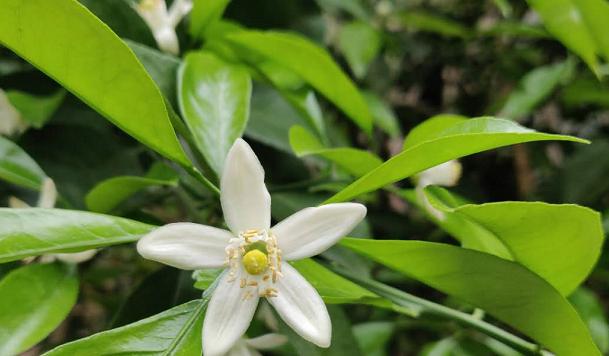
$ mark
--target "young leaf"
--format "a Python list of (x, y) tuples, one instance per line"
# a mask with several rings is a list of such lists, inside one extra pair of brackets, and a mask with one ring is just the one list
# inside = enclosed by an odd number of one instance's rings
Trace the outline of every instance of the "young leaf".
[(225, 62), (211, 53), (189, 53), (179, 70), (178, 77), (178, 99), (181, 111), (190, 130), (197, 146), (215, 172), (221, 174), (225, 157), (235, 140), (243, 134), (249, 117), (249, 108), (251, 93), (251, 77), (245, 68)]
[(153, 226), (127, 219), (105, 215), (70, 210), (30, 208), (20, 209), (0, 208), (0, 263), (18, 260), (26, 257), (59, 252), (75, 252), (118, 244), (132, 242), (151, 230)]
[(482, 151), (523, 142), (554, 140), (559, 140), (585, 143), (588, 141), (570, 136), (540, 133), (523, 127), (511, 121), (487, 117), (481, 117), (458, 122), (429, 136), (424, 140), (403, 151), (357, 180), (329, 199), (325, 203), (344, 201), (408, 177), (419, 172), (447, 161)]
[(426, 12), (420, 11), (406, 11), (400, 14), (400, 19), (404, 25), (420, 30), (436, 33), (448, 37), (468, 38), (472, 35), (472, 31), (458, 22), (451, 19), (446, 18)]
[(599, 76), (600, 68), (598, 57), (602, 55), (606, 61), (609, 60), (609, 36), (606, 32), (606, 20), (609, 15), (609, 4), (603, 0), (526, 0), (529, 4), (541, 17), (547, 30), (552, 34), (568, 48), (580, 56), (592, 70)]
[(102, 22), (75, 0), (0, 0), (0, 42), (54, 79), (97, 111), (129, 134), (163, 155), (184, 165), (190, 165), (174, 133), (162, 95), (128, 46)]
[(56, 264), (34, 264), (24, 266), (12, 271), (0, 281), (0, 355), (16, 355), (26, 350), (40, 341), (53, 331), (68, 314), (76, 302), (78, 291), (78, 282), (73, 269), (66, 265)]
[(365, 22), (358, 21), (354, 21), (343, 25), (340, 31), (338, 41), (338, 47), (344, 55), (355, 77), (362, 79), (366, 74), (369, 65), (376, 57), (381, 47), (381, 35), (373, 26)]
[(193, 8), (191, 13), (189, 31), (191, 36), (198, 38), (203, 36), (207, 28), (222, 17), (222, 15), (230, 0), (210, 0), (206, 1), (194, 1)]
[(443, 292), (480, 308), (502, 321), (534, 339), (555, 353), (561, 355), (600, 355), (586, 327), (574, 309), (560, 293), (542, 279), (519, 264), (481, 252), (443, 244), (420, 241), (376, 240), (359, 239), (344, 239), (342, 244), (376, 261), (407, 275)]
[(303, 37), (294, 34), (269, 31), (264, 32), (258, 31), (236, 31), (226, 35), (225, 39), (240, 48), (278, 63), (284, 66), (297, 74), (342, 110), (361, 128), (369, 134), (372, 128), (372, 119), (365, 101), (353, 83), (342, 71), (327, 52)]
[(539, 202), (500, 202), (476, 205), (470, 204), (450, 207), (441, 200), (440, 195), (451, 195), (442, 188), (428, 187), (425, 191), (427, 197), (435, 208), (440, 210), (445, 216), (437, 222), (458, 238), (464, 246), (492, 254), (496, 252), (487, 248), (488, 244), (496, 243), (501, 244), (508, 255), (497, 255), (517, 262), (542, 277), (564, 295), (568, 295), (583, 282), (595, 265), (600, 255), (604, 237), (601, 224), (600, 214), (590, 209), (575, 205), (558, 205)]
[(23, 92), (14, 90), (10, 90), (5, 93), (11, 103), (20, 113), (26, 122), (36, 128), (42, 127), (52, 116), (61, 104), (64, 98), (66, 93), (64, 90), (60, 90), (53, 94), (46, 96), (38, 96)]
[(145, 177), (129, 176), (122, 176), (108, 179), (101, 182), (90, 191), (85, 198), (87, 207), (91, 211), (99, 213), (107, 213), (111, 211), (123, 201), (137, 192), (146, 188), (154, 186), (177, 186), (177, 178), (171, 179), (157, 179)]
[(519, 120), (530, 114), (532, 110), (543, 102), (565, 78), (572, 70), (574, 65), (574, 61), (569, 60), (536, 68), (525, 75), (521, 80), (518, 86), (508, 97), (502, 108), (499, 112), (498, 116), (515, 120)]
[(1, 136), (0, 137), (0, 178), (17, 185), (34, 190), (38, 190), (41, 186), (42, 182), (46, 175), (38, 165), (29, 155), (13, 142)]
[(323, 144), (314, 136), (304, 128), (299, 126), (293, 126), (289, 131), (290, 144), (295, 154), (299, 157), (311, 155), (319, 155), (335, 163), (352, 175), (356, 177), (360, 177), (381, 165), (382, 161), (379, 157), (370, 152), (349, 147), (331, 148), (325, 148)]
[(210, 293), (205, 293), (202, 300), (195, 300), (173, 308), (161, 313), (128, 325), (118, 328), (98, 333), (91, 336), (62, 345), (44, 354), (46, 356), (82, 356), (98, 354), (102, 349), (105, 355), (130, 355), (137, 354), (160, 355), (200, 355), (202, 347), (201, 342), (201, 328)]

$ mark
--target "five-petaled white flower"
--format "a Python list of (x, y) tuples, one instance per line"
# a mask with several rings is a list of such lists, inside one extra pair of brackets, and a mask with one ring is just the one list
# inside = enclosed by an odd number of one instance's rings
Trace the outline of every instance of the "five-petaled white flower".
[(145, 258), (186, 270), (226, 267), (210, 300), (204, 322), (202, 337), (204, 356), (224, 355), (246, 331), (252, 319), (260, 297), (265, 297), (286, 323), (305, 339), (321, 347), (329, 347), (331, 340), (331, 322), (325, 305), (316, 290), (287, 261), (303, 259), (323, 252), (352, 230), (366, 216), (366, 209), (363, 205), (355, 203), (330, 204), (301, 210), (271, 228), (270, 208), (271, 204), (270, 196), (264, 183), (264, 170), (251, 148), (244, 140), (238, 139), (228, 153), (221, 179), (221, 203), (226, 223), (231, 231), (193, 223), (173, 223), (159, 228), (140, 239), (137, 245), (138, 252)]
[[(90, 260), (97, 253), (97, 249), (86, 250), (86, 251), (71, 253), (60, 253), (48, 254), (40, 256), (39, 261), (42, 263), (50, 263), (59, 260), (63, 262), (75, 264), (81, 263)], [(38, 208), (47, 208), (49, 209), (54, 207), (57, 199), (57, 190), (55, 184), (52, 179), (47, 177), (43, 182), (37, 205)], [(9, 207), (17, 209), (22, 208), (30, 208), (29, 204), (15, 197), (9, 197)], [(26, 262), (32, 262), (36, 257), (30, 257), (23, 260)]]
[(193, 6), (192, 0), (174, 0), (168, 11), (165, 0), (141, 0), (134, 8), (146, 23), (150, 29), (159, 47), (162, 51), (177, 55), (179, 52), (179, 44), (177, 35), (175, 29), (179, 22), (189, 13)]

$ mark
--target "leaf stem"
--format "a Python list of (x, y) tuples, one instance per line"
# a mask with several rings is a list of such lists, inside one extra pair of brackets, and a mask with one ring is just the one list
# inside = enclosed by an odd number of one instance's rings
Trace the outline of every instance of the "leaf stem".
[(427, 317), (453, 320), (460, 324), (477, 330), (527, 355), (543, 355), (541, 346), (525, 340), (498, 327), (484, 321), (473, 315), (449, 308), (440, 304), (415, 296), (390, 286), (365, 277), (362, 277), (335, 266), (329, 265), (330, 269), (344, 277), (357, 283), (382, 297), (386, 298), (398, 305), (410, 307), (414, 304), (420, 307), (420, 312), (419, 317)]

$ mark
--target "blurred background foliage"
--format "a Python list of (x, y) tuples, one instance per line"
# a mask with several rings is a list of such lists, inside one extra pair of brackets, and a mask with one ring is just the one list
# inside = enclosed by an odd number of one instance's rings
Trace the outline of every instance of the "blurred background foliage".
[[(498, 0), (316, 0), (232, 0), (226, 8), (223, 26), (235, 23), (252, 28), (289, 30), (302, 34), (327, 49), (363, 92), (377, 127), (370, 136), (363, 133), (338, 110), (297, 80), (270, 64), (283, 90), (262, 80), (253, 83), (249, 123), (244, 133), (265, 166), (273, 201), (273, 218), (278, 220), (303, 207), (318, 204), (349, 182), (348, 176), (358, 175), (315, 157), (297, 158), (290, 143), (290, 127), (299, 125), (317, 133), (325, 146), (349, 146), (367, 149), (385, 159), (401, 151), (404, 136), (414, 126), (439, 113), (453, 113), (471, 117), (489, 115), (511, 119), (539, 131), (572, 135), (592, 140), (592, 145), (575, 145), (558, 142), (536, 142), (486, 152), (463, 158), (463, 177), (454, 191), (471, 201), (535, 200), (579, 204), (609, 212), (609, 93), (601, 48), (590, 55), (568, 36), (577, 36), (577, 26), (558, 31), (529, 6), (543, 7), (542, 1)], [(53, 81), (9, 51), (0, 48), (0, 87), (31, 127), (11, 136), (57, 184), (61, 198), (57, 206), (102, 211), (151, 223), (182, 221), (194, 216), (203, 221), (221, 220), (220, 208), (211, 194), (183, 178), (182, 184), (156, 164), (158, 156), (109, 123)], [(201, 295), (193, 288), (190, 273), (156, 265), (138, 257), (131, 245), (102, 250), (96, 258), (80, 267), (81, 291), (75, 310), (50, 337), (27, 354), (35, 354), (59, 344), (147, 317)], [(316, 350), (296, 337), (282, 350), (285, 354), (439, 355), (514, 355), (518, 353), (479, 333), (451, 323), (415, 320), (380, 309), (358, 305), (330, 307), (335, 330), (345, 342), (327, 351)], [(159, 52), (151, 33), (126, 0), (80, 0), (87, 7), (128, 42), (177, 111), (176, 87), (177, 57)], [(364, 196), (370, 211), (366, 221), (353, 236), (455, 242), (414, 206), (392, 193), (382, 191)], [(583, 287), (570, 297), (591, 330), (600, 350), (609, 352), (609, 328), (605, 317), (609, 302), (609, 263), (605, 255)], [(362, 273), (418, 295), (470, 312), (470, 307), (355, 255), (336, 247), (326, 255)], [(93, 188), (105, 179), (120, 176), (147, 176), (157, 184), (138, 183), (126, 200), (99, 207), (90, 202)], [(204, 42), (189, 35), (187, 23), (177, 28), (183, 52), (203, 46), (219, 51), (210, 35)], [(2, 182), (0, 191), (4, 206), (12, 195), (34, 204), (37, 193)], [(17, 264), (0, 265), (2, 275)]]

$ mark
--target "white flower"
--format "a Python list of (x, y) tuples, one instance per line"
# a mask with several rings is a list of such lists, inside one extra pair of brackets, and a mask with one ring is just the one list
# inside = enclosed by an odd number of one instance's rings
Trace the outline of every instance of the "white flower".
[(438, 165), (421, 172), (417, 176), (417, 186), (438, 185), (450, 187), (456, 185), (461, 176), (462, 170), (462, 166), (458, 160), (451, 160)]
[(437, 185), (451, 187), (457, 185), (462, 173), (462, 166), (458, 160), (451, 160), (423, 171), (416, 176), (417, 185), (416, 186), (417, 199), (423, 204), (427, 212), (439, 220), (444, 220), (444, 213), (432, 206), (425, 194), (423, 190), (427, 185)]
[(29, 126), (23, 120), (20, 113), (17, 110), (11, 103), (8, 98), (4, 91), (0, 88), (0, 135), (4, 135), (9, 136), (23, 132)]
[(168, 11), (165, 0), (141, 0), (134, 8), (144, 20), (150, 29), (158, 45), (161, 50), (176, 55), (179, 53), (179, 44), (177, 35), (175, 29), (180, 21), (189, 13), (193, 5), (191, 0), (175, 0)]
[[(58, 260), (68, 263), (73, 263), (75, 264), (87, 261), (93, 257), (97, 252), (97, 250), (93, 249), (80, 252), (72, 253), (60, 253), (44, 255), (40, 257), (40, 263), (49, 263)], [(40, 208), (53, 208), (55, 205), (57, 197), (57, 192), (56, 187), (52, 179), (46, 177), (43, 182), (41, 191), (37, 205)], [(23, 201), (15, 197), (9, 197), (9, 207), (14, 208), (29, 208), (30, 206)], [(29, 258), (25, 261), (30, 262), (35, 258)]]
[(226, 354), (228, 356), (261, 356), (261, 354), (258, 350), (264, 351), (273, 349), (281, 346), (287, 342), (287, 337), (283, 335), (274, 333), (271, 333), (250, 339), (246, 338), (240, 338)]
[(355, 203), (340, 203), (305, 209), (292, 215), (271, 228), (270, 196), (264, 183), (264, 171), (253, 151), (245, 141), (238, 139), (228, 153), (221, 179), (221, 203), (225, 220), (231, 231), (192, 223), (176, 223), (163, 226), (146, 235), (138, 242), (137, 249), (143, 257), (179, 268), (189, 270), (226, 267), (210, 300), (203, 326), (203, 347), (205, 356), (223, 355), (246, 331), (252, 319), (260, 297), (265, 297), (286, 323), (305, 339), (321, 347), (329, 347), (331, 339), (331, 322), (325, 305), (316, 290), (286, 261), (302, 259), (316, 255), (326, 250), (354, 228), (365, 217), (366, 209), (363, 205)]

